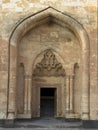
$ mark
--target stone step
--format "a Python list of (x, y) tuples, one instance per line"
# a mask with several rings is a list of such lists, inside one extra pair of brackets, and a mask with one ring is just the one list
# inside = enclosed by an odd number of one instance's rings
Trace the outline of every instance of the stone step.
[(45, 118), (44, 119), (40, 119), (28, 120), (16, 120), (13, 126), (12, 124), (12, 128), (13, 127), (21, 128), (19, 127), (28, 128), (81, 128), (82, 127), (82, 123), (80, 121), (72, 122), (68, 122), (63, 119), (55, 119), (49, 118), (51, 119)]

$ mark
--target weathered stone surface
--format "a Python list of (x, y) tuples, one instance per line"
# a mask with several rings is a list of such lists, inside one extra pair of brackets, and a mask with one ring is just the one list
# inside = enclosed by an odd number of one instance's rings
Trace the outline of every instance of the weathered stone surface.
[[(90, 43), (89, 54), (90, 59), (89, 66), (90, 64), (89, 71), (90, 78), (89, 81), (89, 113), (90, 119), (94, 120), (98, 120), (98, 84), (98, 48), (97, 41), (98, 43), (97, 34), (97, 0), (68, 0), (64, 1), (60, 0), (25, 0), (26, 1), (22, 0), (21, 1), (17, 0), (4, 0), (0, 1), (0, 97), (2, 97), (0, 100), (0, 117), (1, 119), (6, 118), (8, 94), (8, 68), (9, 60), (8, 58), (9, 54), (8, 50), (9, 46), (9, 42), (10, 36), (14, 28), (22, 19), (50, 6), (59, 10), (59, 11), (71, 16), (72, 17), (78, 21), (83, 26), (87, 33), (89, 38)], [(30, 85), (32, 80), (31, 76), (33, 71), (33, 66), (35, 67), (37, 63), (41, 61), (43, 54), (44, 50), (51, 48), (55, 50), (55, 54), (57, 58), (60, 62), (64, 68), (68, 76), (73, 74), (73, 67), (75, 63), (79, 63), (81, 67), (81, 63), (82, 52), (81, 48), (80, 41), (77, 40), (78, 36), (74, 35), (74, 33), (66, 28), (62, 27), (57, 24), (52, 23), (52, 24), (45, 22), (47, 23), (41, 24), (41, 23), (36, 27), (33, 29), (29, 30), (23, 37), (21, 35), (21, 39), (19, 42), (18, 50), (17, 52), (15, 46), (11, 47), (11, 49), (15, 51), (14, 52), (11, 60), (12, 60), (13, 63), (10, 69), (14, 71), (10, 73), (10, 77), (12, 77), (12, 82), (11, 87), (16, 86), (17, 78), (15, 82), (15, 79), (17, 74), (13, 72), (18, 68), (19, 63), (24, 63), (25, 75), (28, 75), (26, 79), (25, 80), (26, 87), (30, 89), (27, 84), (29, 83), (29, 87)], [(76, 94), (80, 95), (81, 91), (81, 71), (79, 75), (80, 76), (79, 83), (74, 83), (79, 85), (80, 89), (76, 88), (75, 87)], [(11, 90), (12, 97), (11, 95), (10, 100), (11, 100), (16, 96), (13, 94), (16, 90), (17, 89), (12, 89), (14, 90)], [(25, 100), (24, 98), (25, 105), (28, 102), (26, 98), (28, 94), (30, 95), (29, 91), (28, 93), (25, 93)], [(12, 108), (17, 107), (17, 103), (9, 105), (11, 110), (11, 106), (14, 107)], [(80, 107), (78, 110), (80, 115), (82, 115), (82, 108)], [(29, 104), (23, 108), (26, 110), (27, 108), (28, 106), (28, 112), (30, 108)], [(14, 62), (18, 53), (18, 63)], [(75, 105), (78, 107), (82, 105), (79, 104), (79, 103)], [(80, 99), (81, 101), (82, 94), (79, 98), (78, 103)], [(65, 103), (65, 99), (63, 97), (63, 103)], [(18, 96), (21, 98), (21, 94)], [(28, 96), (28, 100), (29, 100), (30, 97)], [(23, 88), (21, 88), (22, 92)], [(85, 105), (84, 103), (84, 107), (85, 109)], [(72, 102), (71, 99), (70, 102)], [(74, 109), (77, 110), (77, 108)], [(24, 83), (19, 83), (22, 84)]]

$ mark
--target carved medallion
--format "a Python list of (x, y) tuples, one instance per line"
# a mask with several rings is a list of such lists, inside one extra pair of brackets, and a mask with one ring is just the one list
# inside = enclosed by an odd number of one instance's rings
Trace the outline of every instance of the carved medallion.
[(62, 66), (61, 63), (58, 62), (56, 58), (51, 49), (49, 49), (45, 51), (43, 58), (39, 64), (38, 62), (34, 70), (33, 75), (34, 76), (65, 76), (65, 71)]

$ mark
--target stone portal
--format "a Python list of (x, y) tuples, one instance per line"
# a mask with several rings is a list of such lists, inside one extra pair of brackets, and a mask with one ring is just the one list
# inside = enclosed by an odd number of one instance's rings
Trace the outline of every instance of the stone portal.
[[(26, 118), (39, 117), (41, 116), (40, 109), (41, 109), (40, 102), (40, 92), (41, 88), (55, 88), (57, 92), (56, 93), (57, 98), (56, 99), (55, 117), (75, 118), (79, 118), (83, 117), (83, 119), (88, 119), (88, 70), (88, 51), (86, 50), (87, 46), (86, 40), (84, 36), (85, 32), (78, 22), (75, 21), (67, 15), (65, 15), (51, 8), (50, 8), (40, 13), (35, 17), (31, 16), (31, 19), (28, 18), (17, 27), (17, 33), (13, 33), (10, 42), (10, 59), (9, 70), (10, 78), (9, 76), (8, 105), (8, 119), (13, 118)], [(16, 103), (16, 98), (21, 98)], [(24, 26), (26, 28), (24, 31)], [(21, 34), (20, 36), (20, 32), (22, 32)], [(82, 115), (81, 113), (82, 110)]]
[(36, 63), (33, 71), (32, 92), (32, 117), (60, 117), (64, 116), (63, 106), (64, 106), (61, 100), (63, 100), (64, 96), (65, 88), (64, 79), (66, 74), (64, 69), (61, 63), (59, 62), (58, 61), (52, 49), (46, 49), (42, 55), (42, 59), (41, 57), (40, 62)]

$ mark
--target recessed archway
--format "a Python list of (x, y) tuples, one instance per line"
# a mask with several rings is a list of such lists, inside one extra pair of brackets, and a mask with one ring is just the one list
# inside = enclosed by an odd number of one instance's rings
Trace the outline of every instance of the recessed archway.
[[(65, 108), (65, 104), (62, 102), (65, 97), (65, 78), (66, 74), (65, 70), (62, 65), (58, 60), (58, 56), (54, 54), (54, 51), (50, 48), (46, 50), (39, 55), (37, 56), (35, 64), (33, 67), (32, 82), (32, 87), (31, 106), (32, 104), (31, 111), (32, 111), (31, 113), (32, 117), (41, 117), (45, 116), (50, 117), (50, 116), (55, 117), (65, 117), (65, 110), (62, 108)], [(61, 61), (61, 58), (60, 59)]]
[(15, 107), (16, 104), (15, 100), (16, 80), (17, 73), (18, 55), (18, 46), (22, 37), (30, 30), (35, 27), (37, 26), (48, 22), (51, 21), (55, 22), (63, 26), (63, 27), (67, 27), (70, 31), (72, 31), (79, 41), (81, 48), (81, 59), (82, 77), (81, 81), (82, 87), (82, 92), (81, 111), (81, 118), (84, 119), (89, 119), (89, 41), (88, 36), (85, 30), (81, 24), (73, 18), (67, 14), (65, 14), (51, 7), (49, 7), (35, 14), (31, 15), (27, 17), (17, 24), (12, 33), (9, 40), (9, 76), (8, 95), (8, 108), (7, 106), (8, 119), (14, 119), (15, 117), (16, 110)]

